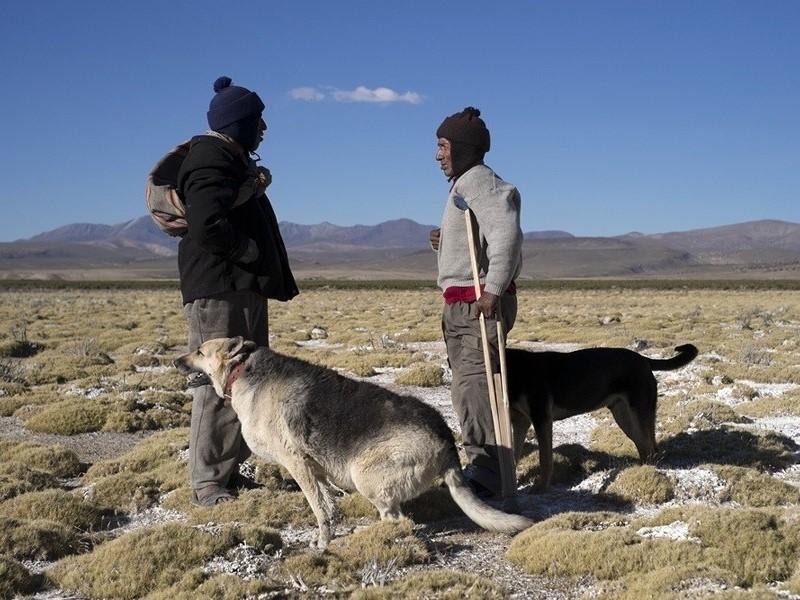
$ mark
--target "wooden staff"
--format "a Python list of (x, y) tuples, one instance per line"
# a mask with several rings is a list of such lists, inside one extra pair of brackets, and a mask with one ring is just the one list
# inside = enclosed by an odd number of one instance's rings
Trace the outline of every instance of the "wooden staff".
[[(516, 473), (508, 395), (505, 347), (505, 337), (501, 320), (500, 305), (498, 300), (496, 319), (500, 373), (493, 373), (486, 322), (483, 313), (479, 310), (479, 319), (490, 404), (501, 476), (502, 496), (508, 498), (516, 495)], [(464, 210), (476, 300), (482, 295), (477, 255), (475, 232), (476, 223), (472, 212), (462, 198), (456, 198), (456, 206)]]

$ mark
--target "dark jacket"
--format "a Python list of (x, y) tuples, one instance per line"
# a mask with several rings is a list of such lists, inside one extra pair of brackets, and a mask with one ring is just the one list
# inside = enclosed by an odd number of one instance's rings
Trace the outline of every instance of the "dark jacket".
[(178, 260), (183, 303), (229, 291), (251, 290), (267, 298), (287, 300), (299, 293), (290, 268), (285, 248), (274, 212), (266, 195), (256, 196), (244, 203), (234, 207), (241, 186), (248, 178), (248, 160), (233, 145), (212, 136), (202, 135), (192, 138), (190, 150), (181, 167), (178, 176), (178, 192), (185, 201), (188, 231), (179, 244)]

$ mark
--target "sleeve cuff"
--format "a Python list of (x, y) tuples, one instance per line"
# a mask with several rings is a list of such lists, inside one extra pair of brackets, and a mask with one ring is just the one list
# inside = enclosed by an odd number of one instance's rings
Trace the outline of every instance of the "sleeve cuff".
[(259, 250), (257, 245), (255, 241), (251, 239), (247, 239), (247, 244), (245, 250), (236, 260), (236, 262), (247, 264), (255, 262), (259, 257)]
[(492, 283), (487, 282), (484, 288), (484, 290), (497, 296), (501, 296), (507, 288), (507, 286), (503, 287)]

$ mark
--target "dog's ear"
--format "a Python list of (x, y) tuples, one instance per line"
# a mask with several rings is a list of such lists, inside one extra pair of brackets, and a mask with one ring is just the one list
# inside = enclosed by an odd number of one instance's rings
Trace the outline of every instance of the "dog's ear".
[(257, 346), (254, 342), (247, 340), (240, 336), (229, 339), (226, 348), (226, 352), (229, 357), (237, 356), (238, 354), (249, 353), (255, 350)]

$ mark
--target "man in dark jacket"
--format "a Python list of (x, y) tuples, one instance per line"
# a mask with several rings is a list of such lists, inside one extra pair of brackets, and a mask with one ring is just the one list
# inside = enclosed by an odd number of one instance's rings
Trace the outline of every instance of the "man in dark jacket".
[[(261, 142), (266, 125), (261, 116), (265, 106), (257, 94), (243, 87), (232, 86), (230, 77), (220, 77), (214, 84), (215, 93), (207, 114), (210, 131), (194, 138), (178, 175), (178, 191), (185, 202), (188, 231), (180, 242), (178, 259), (182, 294), (189, 332), (189, 350), (193, 351), (208, 339), (241, 336), (264, 346), (268, 345), (268, 325), (267, 298), (286, 301), (298, 294), (274, 212), (264, 192), (269, 182), (269, 172), (249, 158)], [(193, 504), (209, 506), (232, 498), (240, 464), (251, 452), (241, 436), (240, 425), (233, 410), (218, 397), (207, 378), (202, 376), (189, 382), (193, 398), (190, 441), (189, 469)]]

